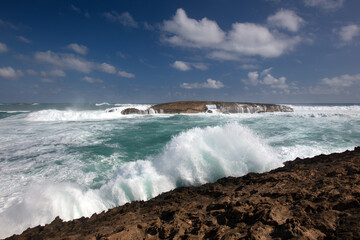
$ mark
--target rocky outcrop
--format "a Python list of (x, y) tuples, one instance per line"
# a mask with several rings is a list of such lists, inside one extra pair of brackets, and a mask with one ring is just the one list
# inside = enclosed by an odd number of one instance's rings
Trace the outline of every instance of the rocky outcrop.
[(360, 239), (360, 148), (351, 151), (286, 162), (284, 167), (262, 174), (250, 173), (240, 178), (230, 177), (221, 179), (216, 182), (197, 187), (182, 187), (160, 195), (146, 202), (140, 201), (135, 201), (99, 214), (95, 214), (90, 218), (82, 218), (67, 222), (57, 218), (50, 224), (29, 229), (20, 235), (14, 235), (8, 239), (243, 239)]
[(128, 108), (126, 109), (122, 111), (121, 110), (121, 114), (127, 115), (128, 114), (149, 114), (148, 110), (141, 110), (134, 108)]
[(211, 111), (212, 112), (216, 111), (223, 113), (249, 113), (272, 112), (293, 112), (292, 108), (286, 106), (271, 104), (244, 103), (230, 102), (204, 101), (184, 101), (182, 102), (175, 102), (160, 104), (155, 105), (150, 108), (154, 109), (156, 113), (202, 113)]
[[(244, 103), (230, 102), (204, 101), (182, 101), (178, 102), (174, 102), (159, 104), (155, 105), (148, 109), (148, 113), (152, 110), (156, 113), (178, 114), (181, 113), (211, 113), (215, 112), (226, 113), (250, 113), (273, 112), (291, 112), (294, 110), (287, 106), (271, 104)], [(130, 114), (124, 111), (123, 110), (124, 114)], [(136, 111), (133, 112), (136, 113)]]

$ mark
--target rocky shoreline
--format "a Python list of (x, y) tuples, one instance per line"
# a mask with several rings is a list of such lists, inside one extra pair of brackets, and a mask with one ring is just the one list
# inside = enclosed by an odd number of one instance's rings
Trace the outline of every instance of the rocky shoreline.
[(256, 239), (360, 239), (360, 146), (351, 151), (326, 155), (320, 155), (313, 158), (302, 159), (286, 162), (285, 166), (262, 174), (250, 173), (242, 177), (229, 177), (197, 187), (182, 187), (160, 195), (148, 201), (135, 201), (99, 214), (95, 214), (89, 218), (82, 218), (67, 222), (63, 222), (60, 218), (56, 218), (52, 223), (28, 229), (20, 235), (15, 235), (7, 239), (237, 239), (241, 238)]
[[(216, 112), (221, 113), (251, 113), (274, 112), (291, 112), (294, 110), (288, 106), (272, 104), (251, 103), (229, 102), (207, 101), (180, 101), (178, 102), (172, 102), (154, 105), (149, 108), (145, 110), (141, 110), (134, 108), (128, 108), (121, 111), (122, 114), (144, 114), (163, 113), (167, 114), (196, 113), (212, 113)], [(112, 108), (107, 110), (107, 112), (113, 112), (117, 110), (116, 108)]]

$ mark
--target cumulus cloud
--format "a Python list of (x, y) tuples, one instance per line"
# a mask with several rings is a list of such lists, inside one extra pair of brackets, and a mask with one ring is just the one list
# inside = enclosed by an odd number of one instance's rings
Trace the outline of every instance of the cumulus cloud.
[(241, 55), (245, 55), (252, 56), (258, 55), (264, 57), (277, 57), (281, 55), (287, 51), (291, 49), (300, 41), (300, 37), (289, 38), (282, 36), (277, 36), (271, 33), (266, 27), (259, 25), (251, 23), (234, 23), (232, 30), (228, 33), (228, 43), (227, 41), (223, 48), (229, 51), (234, 51)]
[(203, 71), (208, 69), (208, 66), (206, 64), (202, 63), (195, 63), (179, 61), (175, 61), (174, 63), (169, 66), (171, 66), (176, 69), (180, 70), (181, 71), (188, 71), (192, 69), (193, 68), (200, 69), (198, 70), (203, 70)]
[(111, 74), (115, 74), (116, 72), (116, 68), (113, 66), (107, 63), (101, 63), (103, 64), (99, 64), (98, 66), (101, 71)]
[(255, 86), (259, 84), (270, 86), (272, 88), (276, 88), (284, 90), (288, 89), (289, 87), (286, 82), (286, 78), (285, 77), (281, 77), (277, 78), (271, 75), (270, 72), (273, 68), (269, 68), (264, 70), (260, 73), (256, 71), (248, 73), (248, 78), (241, 81), (247, 85), (251, 85)]
[(19, 40), (25, 43), (29, 43), (28, 44), (32, 42), (28, 39), (22, 36), (17, 36), (18, 40)]
[(118, 71), (118, 75), (122, 77), (129, 78), (135, 78), (135, 74), (126, 72), (127, 71)]
[(2, 67), (4, 68), (0, 68), (0, 77), (6, 79), (10, 80), (14, 80), (18, 78), (23, 76), (23, 74), (21, 70), (16, 70), (11, 67)]
[(7, 48), (6, 44), (0, 42), (0, 54), (8, 51), (8, 46)]
[(247, 80), (243, 80), (244, 83), (247, 84), (254, 85), (254, 86), (258, 84), (260, 83), (258, 82), (260, 82), (258, 78), (259, 78), (259, 74), (256, 70), (255, 72), (249, 72), (248, 74), (248, 78)]
[(345, 0), (304, 0), (305, 5), (307, 6), (314, 7), (319, 7), (328, 10), (334, 10), (342, 7)]
[(214, 44), (218, 44), (224, 41), (225, 37), (225, 33), (223, 32), (215, 21), (209, 20), (206, 18), (199, 20), (192, 19), (187, 17), (186, 13), (183, 9), (179, 8), (176, 13), (172, 20), (164, 21), (162, 28), (165, 32), (169, 33), (171, 36), (165, 38), (165, 41), (175, 45), (183, 46), (198, 47), (211, 46)]
[(287, 84), (286, 83), (286, 78), (284, 77), (276, 78), (271, 75), (272, 74), (267, 74), (264, 78), (263, 80), (263, 84), (269, 85), (273, 88), (279, 88), (284, 89), (288, 88)]
[(187, 71), (191, 69), (191, 68), (188, 63), (181, 61), (176, 61), (172, 64), (171, 65), (172, 67), (181, 71)]
[(282, 9), (275, 14), (268, 17), (267, 22), (268, 20), (269, 25), (286, 29), (293, 32), (297, 32), (302, 24), (304, 23), (304, 20), (295, 13), (294, 11)]
[(69, 69), (85, 73), (89, 73), (93, 70), (99, 70), (111, 74), (116, 74), (116, 68), (109, 64), (105, 63), (101, 63), (91, 62), (83, 58), (73, 55), (74, 54), (55, 53), (51, 51), (44, 52), (35, 52), (34, 57), (37, 61), (52, 65), (58, 68), (63, 69)]
[[(221, 29), (216, 22), (205, 18), (198, 20), (189, 18), (186, 14), (184, 10), (180, 8), (171, 20), (164, 21), (161, 29), (164, 34), (162, 40), (173, 45), (187, 47), (212, 50), (208, 57), (215, 59), (222, 60), (236, 60), (242, 55), (250, 56), (273, 57), (277, 57), (292, 49), (295, 45), (299, 43), (301, 39), (299, 36), (290, 37), (284, 34), (280, 34), (277, 32), (273, 33), (266, 27), (258, 24), (250, 23), (234, 23), (231, 30), (226, 33)], [(289, 17), (289, 14), (285, 14), (286, 17), (295, 21), (300, 22), (296, 15)], [(289, 24), (282, 23), (283, 27), (294, 29), (294, 23)]]
[(68, 45), (67, 44), (66, 48), (75, 52), (82, 55), (86, 55), (88, 52), (88, 48), (86, 46), (75, 43), (72, 43)]
[(354, 24), (350, 24), (350, 25), (345, 26), (341, 28), (338, 32), (339, 35), (343, 41), (348, 42), (352, 41), (353, 38), (360, 35), (360, 27), (358, 25)]
[(84, 81), (90, 83), (103, 83), (103, 80), (102, 80), (98, 78), (95, 78), (97, 79), (90, 77), (86, 76), (82, 78), (81, 81)]
[(349, 87), (358, 84), (360, 84), (360, 74), (352, 75), (350, 75), (346, 74), (341, 76), (330, 78), (323, 78), (321, 81), (322, 83), (331, 87)]
[(206, 88), (215, 89), (219, 89), (224, 87), (224, 85), (221, 81), (217, 81), (210, 78), (205, 82), (203, 83), (182, 83), (180, 86), (181, 88), (190, 89)]
[(129, 12), (124, 12), (120, 14), (118, 12), (114, 11), (110, 12), (108, 12), (104, 13), (105, 18), (109, 21), (114, 22), (119, 22), (124, 26), (137, 28), (138, 26), (138, 24), (133, 18)]
[(64, 68), (74, 70), (85, 73), (87, 73), (91, 72), (94, 67), (94, 63), (88, 61), (82, 58), (76, 56), (72, 54), (69, 54), (55, 53), (51, 51), (48, 51), (44, 52), (36, 52), (34, 55), (35, 59), (41, 62), (42, 62), (53, 65), (60, 68)]

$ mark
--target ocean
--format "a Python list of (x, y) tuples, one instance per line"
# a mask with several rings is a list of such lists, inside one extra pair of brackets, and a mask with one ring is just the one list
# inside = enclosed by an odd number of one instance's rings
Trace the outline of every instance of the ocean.
[[(121, 115), (120, 110), (129, 107), (147, 109), (151, 104), (118, 104), (101, 103), (97, 104), (45, 104), (23, 105), (0, 104), (0, 239), (37, 225), (49, 223), (57, 216), (67, 220), (91, 215), (134, 200), (146, 200), (180, 186), (199, 185), (228, 176), (241, 176), (251, 172), (263, 172), (282, 166), (283, 162), (294, 159), (345, 151), (360, 145), (360, 105), (352, 104), (330, 104), (286, 105), (293, 108), (294, 112), (281, 113), (201, 114), (173, 114)], [(107, 112), (104, 110), (115, 107), (120, 111)]]

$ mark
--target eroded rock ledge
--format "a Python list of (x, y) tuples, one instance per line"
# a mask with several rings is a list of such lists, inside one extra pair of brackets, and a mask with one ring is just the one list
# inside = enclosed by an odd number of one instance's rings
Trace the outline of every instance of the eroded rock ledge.
[[(287, 106), (282, 105), (270, 104), (249, 103), (229, 102), (207, 101), (182, 101), (178, 102), (173, 102), (154, 105), (146, 110), (141, 110), (134, 108), (127, 108), (120, 113), (125, 114), (140, 114), (163, 113), (171, 114), (190, 113), (212, 113), (216, 112), (225, 113), (250, 113), (273, 112), (291, 112), (294, 110)], [(108, 109), (107, 112), (112, 112), (117, 109)]]
[(163, 194), (146, 202), (140, 201), (135, 201), (99, 214), (95, 214), (90, 218), (82, 218), (67, 222), (57, 218), (50, 224), (29, 229), (20, 235), (15, 235), (8, 239), (237, 239), (241, 238), (250, 239), (353, 239), (360, 239), (360, 146), (353, 151), (317, 156), (313, 158), (299, 159), (290, 162), (286, 162), (284, 167), (262, 174), (250, 173), (240, 178), (230, 177), (221, 179), (216, 182), (197, 187), (182, 187)]

